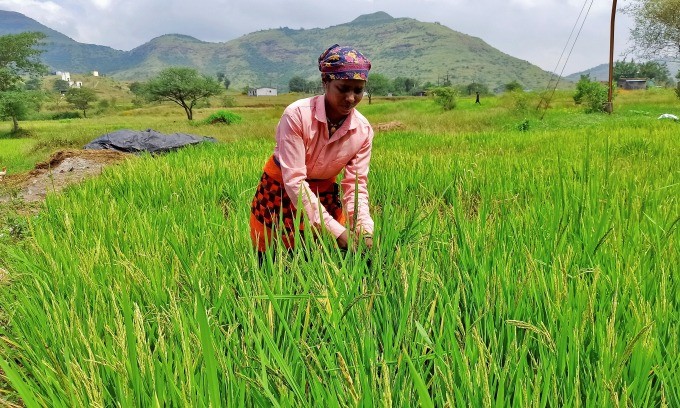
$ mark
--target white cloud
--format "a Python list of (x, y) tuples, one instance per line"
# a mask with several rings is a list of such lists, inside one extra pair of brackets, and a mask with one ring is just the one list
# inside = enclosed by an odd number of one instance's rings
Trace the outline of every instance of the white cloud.
[(58, 4), (51, 1), (29, 0), (0, 0), (0, 9), (19, 12), (30, 17), (31, 14), (43, 16), (48, 15), (51, 13), (58, 13), (62, 12), (62, 8)]
[(112, 2), (111, 0), (92, 0), (93, 5), (98, 8), (103, 10), (104, 9), (108, 9)]
[(526, 8), (530, 8), (538, 6), (542, 4), (545, 4), (546, 2), (542, 0), (511, 0), (510, 3), (513, 4), (519, 5), (521, 7)]

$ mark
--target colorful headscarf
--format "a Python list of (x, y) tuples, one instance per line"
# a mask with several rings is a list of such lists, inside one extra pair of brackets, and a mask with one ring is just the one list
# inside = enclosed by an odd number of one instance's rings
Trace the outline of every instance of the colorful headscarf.
[(354, 79), (367, 80), (369, 71), (371, 67), (371, 63), (365, 56), (352, 47), (335, 44), (321, 54), (318, 60), (319, 68), (323, 81), (335, 79)]

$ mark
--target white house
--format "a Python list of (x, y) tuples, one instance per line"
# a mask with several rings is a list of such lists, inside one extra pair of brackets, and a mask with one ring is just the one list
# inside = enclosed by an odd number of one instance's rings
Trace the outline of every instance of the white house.
[(61, 79), (64, 81), (71, 81), (70, 73), (68, 72), (61, 72)]
[(98, 77), (99, 76), (99, 72), (97, 71), (92, 71), (92, 75), (95, 77)]
[(262, 87), (258, 88), (250, 88), (248, 91), (248, 95), (251, 96), (277, 96), (277, 89), (275, 88)]

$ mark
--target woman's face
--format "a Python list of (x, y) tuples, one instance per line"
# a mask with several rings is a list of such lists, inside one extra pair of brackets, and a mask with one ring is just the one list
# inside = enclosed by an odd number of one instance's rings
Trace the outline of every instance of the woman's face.
[(324, 82), (325, 97), (327, 112), (327, 116), (336, 118), (347, 116), (356, 105), (362, 100), (366, 81), (358, 79), (337, 79)]

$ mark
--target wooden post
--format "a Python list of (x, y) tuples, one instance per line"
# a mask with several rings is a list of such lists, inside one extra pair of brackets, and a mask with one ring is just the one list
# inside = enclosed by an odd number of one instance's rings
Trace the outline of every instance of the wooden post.
[(615, 23), (616, 8), (617, 4), (617, 0), (613, 0), (612, 11), (611, 15), (610, 36), (609, 68), (608, 87), (608, 100), (605, 106), (605, 111), (610, 114), (613, 113), (613, 72), (614, 62), (613, 58), (614, 54), (614, 45)]

